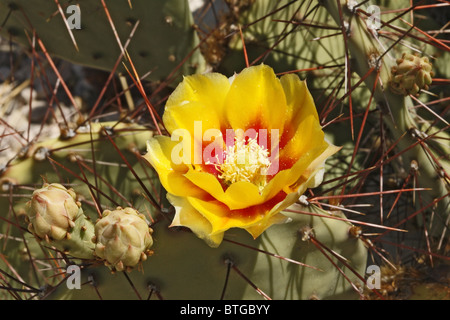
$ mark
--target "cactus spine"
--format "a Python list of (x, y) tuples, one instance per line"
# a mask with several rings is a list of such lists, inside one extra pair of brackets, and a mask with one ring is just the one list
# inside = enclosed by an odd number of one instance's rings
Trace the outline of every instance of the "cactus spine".
[[(429, 192), (424, 195), (429, 208), (437, 206), (436, 210), (443, 220), (447, 220), (450, 203), (448, 195), (448, 177), (446, 173), (450, 168), (449, 159), (441, 158), (438, 152), (422, 148), (423, 144), (433, 139), (421, 131), (415, 117), (412, 98), (408, 94), (413, 94), (421, 88), (417, 85), (423, 83), (423, 87), (429, 83), (429, 78), (432, 74), (431, 67), (425, 58), (420, 58), (406, 54), (400, 61), (400, 65), (396, 66), (385, 56), (377, 41), (375, 34), (369, 30), (364, 19), (350, 10), (345, 1), (325, 1), (325, 6), (338, 25), (347, 24), (350, 28), (347, 32), (347, 43), (350, 54), (357, 62), (353, 69), (363, 78), (373, 67), (375, 71), (365, 78), (366, 86), (373, 89), (373, 95), (377, 104), (383, 108), (384, 115), (383, 120), (392, 135), (392, 139), (399, 142), (397, 148), (404, 151), (403, 156), (403, 166), (407, 172), (414, 164), (418, 164), (419, 176), (418, 174), (419, 185), (424, 188), (430, 188)], [(404, 83), (403, 94), (401, 95), (393, 92), (387, 87), (391, 80), (395, 83), (401, 79), (396, 77), (398, 72), (402, 72), (405, 65), (411, 70), (411, 62), (413, 66), (412, 72), (418, 72), (414, 77), (415, 84)], [(445, 225), (438, 223), (432, 223), (432, 233), (437, 236), (445, 233)], [(433, 163), (435, 159), (440, 159), (438, 163)], [(351, 19), (352, 23), (348, 24)]]
[[(184, 0), (154, 1), (136, 0), (132, 2), (112, 1), (98, 1), (80, 0), (76, 2), (64, 0), (56, 1), (29, 1), (16, 0), (12, 1), (0, 1), (0, 18), (6, 25), (1, 30), (6, 37), (13, 37), (25, 46), (31, 46), (26, 36), (35, 33), (41, 40), (47, 52), (76, 63), (110, 71), (114, 70), (125, 72), (122, 64), (117, 64), (118, 57), (126, 58), (124, 50), (128, 52), (139, 74), (143, 75), (151, 71), (147, 78), (157, 81), (163, 80), (182, 62), (186, 61), (176, 75), (188, 74), (205, 69), (204, 60), (197, 49), (198, 39), (192, 26), (193, 20), (189, 11), (188, 2)], [(80, 22), (80, 27), (68, 28), (67, 22), (76, 19)], [(129, 46), (125, 46), (130, 38), (134, 39)], [(70, 6), (77, 7), (74, 13)]]

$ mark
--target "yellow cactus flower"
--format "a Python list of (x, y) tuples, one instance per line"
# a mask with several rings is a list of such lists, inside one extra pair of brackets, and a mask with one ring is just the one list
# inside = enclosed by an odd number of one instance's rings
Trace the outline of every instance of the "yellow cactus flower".
[(305, 83), (295, 75), (288, 74), (278, 78), (269, 66), (263, 64), (247, 68), (230, 78), (218, 73), (200, 74), (185, 77), (167, 100), (163, 117), (163, 122), (170, 136), (154, 136), (147, 144), (147, 153), (145, 157), (158, 173), (161, 183), (168, 193), (167, 198), (176, 210), (171, 226), (186, 226), (213, 247), (217, 247), (221, 242), (225, 231), (231, 228), (244, 228), (255, 238), (272, 225), (287, 220), (281, 211), (293, 204), (308, 188), (317, 186), (322, 180), (325, 160), (340, 149), (325, 140), (313, 99)]

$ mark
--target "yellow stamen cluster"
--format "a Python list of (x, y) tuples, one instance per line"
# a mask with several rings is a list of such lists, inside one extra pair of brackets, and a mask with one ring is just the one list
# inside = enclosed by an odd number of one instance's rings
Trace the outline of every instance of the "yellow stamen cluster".
[(250, 182), (258, 186), (262, 190), (266, 184), (266, 178), (271, 162), (269, 158), (269, 151), (265, 148), (257, 144), (257, 139), (247, 138), (247, 144), (243, 137), (236, 137), (234, 146), (230, 146), (225, 153), (225, 158), (223, 163), (215, 166), (221, 174), (218, 177), (223, 180), (229, 185), (239, 181), (245, 181)]

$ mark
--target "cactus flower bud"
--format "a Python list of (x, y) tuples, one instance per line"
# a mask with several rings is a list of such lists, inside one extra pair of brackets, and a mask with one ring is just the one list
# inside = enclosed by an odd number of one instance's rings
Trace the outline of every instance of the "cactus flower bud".
[(93, 239), (95, 246), (95, 254), (100, 258), (105, 260), (105, 264), (110, 265), (113, 270), (121, 271), (134, 267), (141, 261), (146, 260), (149, 253), (149, 248), (153, 245), (153, 240), (151, 236), (152, 230), (148, 225), (143, 215), (131, 208), (123, 208), (119, 207), (115, 210), (105, 210), (102, 215), (95, 225), (95, 235)]
[(56, 183), (49, 184), (44, 182), (43, 187), (34, 191), (31, 200), (27, 203), (28, 209), (28, 215), (30, 222), (28, 229), (34, 234), (40, 238), (45, 239), (61, 240), (67, 237), (69, 232), (75, 225), (75, 221), (80, 212), (80, 205), (76, 200), (76, 193), (71, 189), (67, 189), (60, 184)]
[(405, 95), (405, 96), (411, 94), (416, 95), (423, 89), (427, 90), (432, 81), (434, 74), (432, 70), (432, 66), (427, 57), (421, 57), (413, 54), (403, 53), (402, 58), (397, 59), (397, 65), (391, 68), (391, 77), (390, 86), (392, 91), (398, 94)]

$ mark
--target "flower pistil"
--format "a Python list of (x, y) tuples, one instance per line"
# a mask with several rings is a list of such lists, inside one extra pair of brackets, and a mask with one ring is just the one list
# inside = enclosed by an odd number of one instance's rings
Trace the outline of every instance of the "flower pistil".
[(239, 181), (246, 181), (255, 184), (261, 192), (267, 183), (267, 176), (271, 163), (268, 149), (258, 144), (257, 137), (244, 139), (242, 135), (235, 136), (235, 142), (233, 146), (229, 146), (225, 152), (225, 158), (222, 164), (216, 164), (216, 168), (219, 172), (218, 178), (223, 180), (227, 186)]

